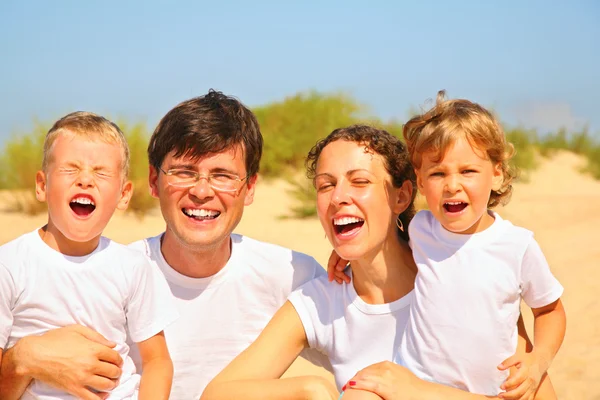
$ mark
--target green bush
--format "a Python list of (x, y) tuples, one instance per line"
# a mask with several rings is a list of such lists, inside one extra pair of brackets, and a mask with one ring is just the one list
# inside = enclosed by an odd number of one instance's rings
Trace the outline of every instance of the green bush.
[(537, 136), (535, 131), (522, 129), (522, 128), (505, 129), (505, 134), (508, 141), (513, 144), (515, 153), (511, 161), (512, 167), (516, 169), (521, 180), (527, 180), (528, 172), (532, 170), (537, 166), (536, 155), (536, 144)]

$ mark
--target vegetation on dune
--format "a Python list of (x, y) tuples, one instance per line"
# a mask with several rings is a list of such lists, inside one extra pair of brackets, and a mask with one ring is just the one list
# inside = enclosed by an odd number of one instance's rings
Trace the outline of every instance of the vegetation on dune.
[[(290, 211), (291, 217), (298, 218), (315, 216), (315, 191), (310, 181), (304, 177), (304, 158), (315, 143), (336, 128), (358, 123), (366, 123), (381, 127), (398, 137), (402, 138), (402, 124), (398, 121), (382, 121), (369, 115), (367, 108), (351, 97), (342, 93), (326, 94), (312, 91), (288, 97), (281, 101), (254, 108), (264, 137), (265, 144), (260, 173), (265, 177), (282, 177), (291, 183), (290, 193), (297, 202)], [(35, 174), (41, 166), (43, 140), (51, 124), (36, 122), (31, 132), (14, 136), (6, 142), (0, 157), (0, 167), (4, 172), (0, 177), (0, 189), (9, 189), (13, 195), (11, 210), (33, 214), (45, 211), (45, 205), (37, 201), (34, 194)], [(576, 132), (560, 131), (540, 136), (536, 131), (519, 128), (505, 128), (506, 136), (516, 149), (512, 162), (514, 167), (521, 171), (521, 178), (527, 178), (527, 172), (536, 168), (538, 155), (548, 157), (558, 150), (568, 150), (586, 157), (588, 161), (585, 171), (600, 180), (600, 141), (589, 133), (587, 129)], [(149, 194), (147, 181), (148, 165), (146, 149), (150, 133), (142, 122), (131, 124), (124, 120), (118, 120), (118, 124), (126, 135), (131, 151), (130, 179), (134, 182), (134, 194), (128, 210), (141, 218), (158, 203)]]

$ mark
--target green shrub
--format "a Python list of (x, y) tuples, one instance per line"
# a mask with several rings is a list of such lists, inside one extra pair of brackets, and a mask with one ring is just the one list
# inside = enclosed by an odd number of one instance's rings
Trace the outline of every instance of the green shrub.
[(531, 130), (526, 130), (521, 128), (505, 129), (505, 134), (508, 141), (513, 144), (515, 152), (510, 164), (518, 171), (518, 175), (521, 179), (526, 180), (529, 172), (537, 166), (536, 155), (536, 133)]
[(317, 216), (316, 203), (316, 196), (317, 194), (313, 184), (307, 177), (296, 177), (294, 178), (286, 178), (286, 181), (291, 184), (292, 188), (287, 191), (293, 198), (295, 203), (289, 210), (290, 215), (285, 215), (281, 217), (285, 218), (289, 217), (302, 219)]

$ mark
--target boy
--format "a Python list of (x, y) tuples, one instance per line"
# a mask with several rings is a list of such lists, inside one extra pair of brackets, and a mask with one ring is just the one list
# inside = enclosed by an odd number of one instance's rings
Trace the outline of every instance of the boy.
[[(123, 134), (115, 124), (92, 113), (76, 112), (59, 119), (49, 131), (45, 139), (42, 169), (36, 176), (36, 198), (48, 204), (48, 224), (0, 247), (0, 354), (24, 337), (42, 334), (53, 329), (73, 324), (90, 327), (112, 342), (124, 361), (120, 380), (97, 395), (102, 399), (167, 399), (171, 385), (173, 369), (162, 330), (177, 318), (177, 313), (170, 299), (168, 286), (159, 272), (149, 265), (143, 254), (101, 237), (101, 233), (116, 209), (125, 210), (132, 195), (132, 183), (128, 181), (129, 151)], [(95, 391), (68, 394), (36, 380), (29, 380), (7, 393), (0, 392), (1, 399), (16, 399), (23, 393), (22, 399), (58, 399), (89, 398)], [(126, 342), (127, 334), (138, 344), (143, 364), (143, 376), (137, 375)], [(101, 375), (117, 379), (120, 371), (107, 362), (106, 369)]]

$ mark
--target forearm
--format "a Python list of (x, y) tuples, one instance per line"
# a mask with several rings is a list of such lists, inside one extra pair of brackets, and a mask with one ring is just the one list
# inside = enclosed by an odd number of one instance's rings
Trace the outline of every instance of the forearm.
[(564, 339), (566, 328), (566, 316), (562, 304), (559, 300), (555, 307), (547, 311), (534, 311), (534, 344), (533, 351), (538, 359), (542, 374), (546, 372), (550, 366)]
[(256, 400), (295, 400), (318, 399), (323, 397), (317, 397), (318, 389), (318, 381), (325, 378), (306, 376), (278, 379), (260, 379), (232, 381), (226, 381), (214, 382), (208, 385), (201, 397), (201, 400), (231, 400), (235, 399)]
[(143, 364), (142, 373), (138, 398), (141, 400), (165, 400), (169, 399), (173, 376), (173, 364), (170, 358), (156, 358)]
[(540, 385), (535, 395), (535, 400), (556, 400), (558, 399), (548, 374), (545, 374), (542, 378)]
[(27, 374), (27, 370), (25, 366), (19, 364), (18, 362), (24, 360), (28, 356), (21, 351), (26, 339), (22, 339), (13, 347), (2, 353), (0, 368), (0, 399), (7, 400), (19, 399), (21, 397), (32, 380), (32, 378)]

